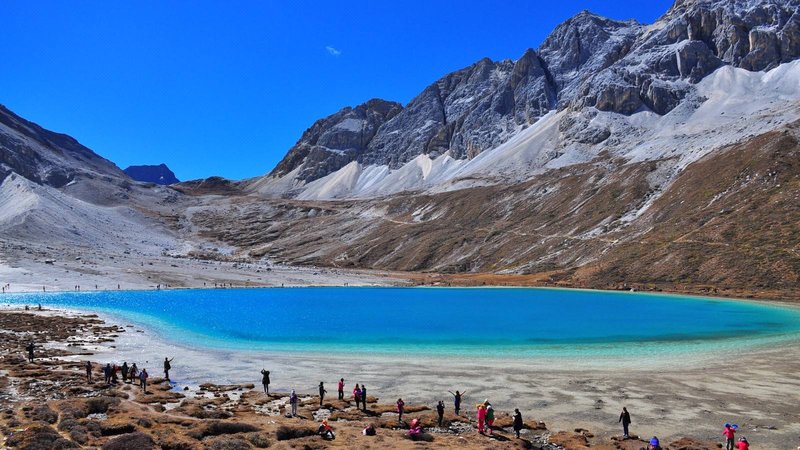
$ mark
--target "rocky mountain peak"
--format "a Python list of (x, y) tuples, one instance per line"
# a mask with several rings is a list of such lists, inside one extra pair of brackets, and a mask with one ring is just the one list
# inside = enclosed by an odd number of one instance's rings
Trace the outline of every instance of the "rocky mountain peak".
[(315, 179), (334, 171), (359, 158), (375, 135), (379, 127), (399, 113), (403, 108), (399, 103), (378, 99), (372, 99), (355, 107), (346, 107), (335, 113), (314, 123), (303, 135), (271, 173), (271, 176), (283, 176), (295, 171), (298, 178), (308, 180)]
[(68, 135), (47, 130), (36, 124), (20, 117), (4, 106), (0, 104), (0, 181), (10, 173), (14, 172), (38, 184), (45, 184), (59, 188), (64, 186), (80, 176), (92, 177), (98, 174), (120, 178), (127, 178), (116, 165), (98, 155)]
[(136, 165), (127, 167), (124, 171), (126, 174), (135, 180), (143, 182), (153, 183), (163, 185), (170, 185), (179, 182), (174, 173), (170, 170), (166, 164), (162, 163), (158, 165)]
[(504, 143), (551, 111), (570, 110), (571, 119), (557, 128), (565, 140), (598, 144), (611, 137), (611, 130), (597, 128), (587, 137), (584, 127), (599, 110), (627, 115), (648, 110), (664, 116), (682, 102), (698, 82), (722, 66), (729, 65), (751, 71), (767, 70), (800, 57), (800, 0), (678, 0), (658, 21), (646, 26), (632, 20), (618, 21), (584, 11), (558, 25), (537, 49), (529, 49), (515, 61), (483, 59), (434, 81), (403, 108), (389, 107), (386, 113), (376, 115), (364, 132), (335, 133), (331, 131), (346, 120), (349, 128), (364, 116), (351, 117), (358, 108), (344, 110), (318, 122), (307, 131), (271, 175), (283, 176), (302, 166), (292, 177), (295, 182), (281, 185), (300, 186), (326, 176), (354, 161), (365, 166), (384, 166), (387, 173), (400, 168), (422, 155), (435, 159), (445, 154), (456, 160), (471, 159)]

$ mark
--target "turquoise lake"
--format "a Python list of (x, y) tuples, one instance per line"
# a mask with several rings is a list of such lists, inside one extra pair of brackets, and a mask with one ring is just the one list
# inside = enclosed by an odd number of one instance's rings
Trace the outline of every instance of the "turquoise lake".
[(396, 354), (465, 355), (513, 357), (614, 355), (693, 352), (778, 344), (800, 339), (800, 310), (761, 303), (638, 293), (545, 289), (501, 288), (314, 288), (231, 289), (8, 294), (0, 297), (2, 303), (41, 305), (94, 311), (149, 328), (168, 341), (193, 347), (274, 351), (347, 352)]

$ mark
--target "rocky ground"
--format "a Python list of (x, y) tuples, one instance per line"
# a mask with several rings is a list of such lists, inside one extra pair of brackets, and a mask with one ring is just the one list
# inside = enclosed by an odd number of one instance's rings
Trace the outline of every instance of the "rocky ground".
[[(162, 448), (167, 449), (334, 448), (454, 448), (476, 449), (493, 448), (638, 449), (645, 444), (639, 439), (596, 438), (589, 429), (553, 432), (544, 423), (528, 418), (521, 439), (515, 439), (509, 428), (511, 421), (509, 415), (499, 414), (492, 437), (478, 434), (471, 418), (447, 413), (443, 428), (435, 427), (435, 413), (424, 405), (407, 405), (404, 422), (398, 422), (393, 405), (370, 396), (367, 411), (357, 411), (349, 400), (326, 399), (320, 408), (318, 397), (302, 395), (297, 417), (287, 417), (287, 393), (265, 395), (251, 385), (203, 385), (197, 390), (178, 391), (167, 381), (153, 376), (146, 392), (135, 386), (121, 382), (110, 385), (103, 383), (99, 365), (95, 363), (94, 380), (87, 383), (82, 359), (92, 359), (90, 350), (102, 345), (113, 346), (114, 339), (125, 329), (105, 324), (95, 316), (33, 311), (5, 310), (0, 313), (0, 344), (3, 354), (0, 360), (0, 445), (18, 449), (63, 449), (67, 448), (140, 449)], [(671, 449), (710, 449), (720, 447), (715, 443), (683, 438), (667, 445)], [(332, 441), (324, 440), (314, 433), (323, 418), (330, 421), (338, 437)], [(407, 433), (408, 423), (413, 417), (421, 420), (426, 430), (420, 439), (410, 440)], [(36, 350), (36, 360), (31, 364), (25, 357), (23, 348), (30, 339), (47, 343)], [(364, 437), (360, 431), (369, 423), (377, 427), (377, 437)]]

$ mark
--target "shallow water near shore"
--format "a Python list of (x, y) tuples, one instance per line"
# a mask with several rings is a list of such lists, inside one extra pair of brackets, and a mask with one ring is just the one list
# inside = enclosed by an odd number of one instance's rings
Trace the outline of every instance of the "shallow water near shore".
[(523, 358), (612, 358), (696, 354), (800, 340), (800, 310), (768, 304), (717, 299), (632, 293), (547, 289), (441, 288), (275, 288), (271, 289), (229, 289), (6, 294), (0, 302), (71, 308), (100, 312), (152, 329), (163, 339), (194, 348), (261, 351), (393, 355)]

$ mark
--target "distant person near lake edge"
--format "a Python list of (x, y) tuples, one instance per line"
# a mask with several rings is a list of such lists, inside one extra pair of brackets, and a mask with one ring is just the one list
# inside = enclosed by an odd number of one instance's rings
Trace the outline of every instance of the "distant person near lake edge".
[(362, 408), (362, 410), (366, 412), (367, 408), (367, 392), (366, 387), (362, 382), (361, 388)]
[(324, 405), (323, 404), (324, 398), (325, 393), (327, 392), (324, 387), (324, 382), (320, 382), (319, 385), (319, 390), (320, 406)]
[(164, 373), (166, 381), (170, 381), (169, 372), (171, 368), (171, 361), (174, 360), (174, 356), (172, 359), (165, 357), (163, 365)]
[(262, 374), (262, 384), (264, 391), (265, 394), (269, 395), (270, 373), (271, 372), (264, 369), (262, 369), (260, 373)]
[(345, 382), (344, 378), (341, 378), (338, 383), (337, 390), (338, 388), (338, 399), (343, 401), (344, 397), (344, 392)]
[(629, 438), (629, 425), (632, 423), (630, 415), (625, 406), (623, 409), (619, 417), (618, 423), (622, 423), (624, 435), (623, 433), (623, 438)]
[(514, 412), (513, 419), (513, 429), (517, 438), (520, 439), (520, 432), (524, 425), (523, 419), (521, 413), (517, 407)]
[(450, 394), (454, 396), (454, 410), (457, 417), (460, 413), (460, 409), (463, 395), (466, 395), (466, 391), (462, 393), (460, 393), (457, 389), (455, 393), (448, 391)]
[(359, 409), (359, 405), (361, 397), (361, 390), (358, 383), (354, 386), (353, 392), (353, 396), (357, 411)]

